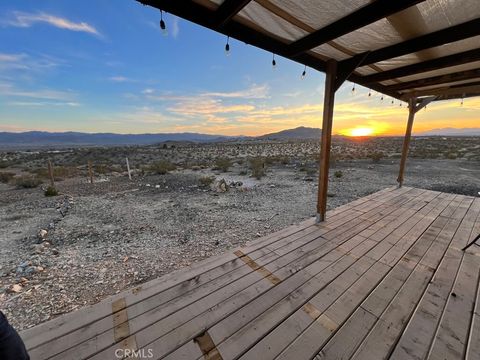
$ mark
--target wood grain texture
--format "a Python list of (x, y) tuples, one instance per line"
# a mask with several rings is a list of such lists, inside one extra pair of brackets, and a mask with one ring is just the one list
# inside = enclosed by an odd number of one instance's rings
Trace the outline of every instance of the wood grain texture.
[(480, 291), (478, 286), (480, 274), (480, 248), (474, 245), (465, 252), (460, 250), (480, 232), (480, 199), (406, 187), (382, 190), (331, 211), (325, 222), (316, 225), (312, 219), (263, 238), (244, 247), (126, 291), (91, 307), (75, 312), (21, 333), (33, 359), (114, 359), (116, 349), (153, 351), (154, 359), (312, 359), (431, 359), (478, 358), (480, 333)]

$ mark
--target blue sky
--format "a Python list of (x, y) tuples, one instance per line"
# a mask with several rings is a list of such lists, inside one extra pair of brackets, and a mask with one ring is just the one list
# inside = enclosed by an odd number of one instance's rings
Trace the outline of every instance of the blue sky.
[[(159, 27), (160, 13), (133, 0), (39, 1), (5, 1), (0, 2), (0, 131), (23, 131), (27, 130), (109, 132), (130, 133), (187, 131), (228, 134), (258, 134), (302, 125), (320, 127), (321, 121), (324, 75), (308, 68), (306, 79), (300, 79), (303, 66), (276, 56), (277, 68), (272, 69), (272, 54), (231, 39), (231, 55), (226, 57), (224, 50), (226, 40), (224, 36), (177, 18), (169, 13), (164, 16), (169, 36), (163, 36)], [(356, 94), (351, 94), (352, 83), (346, 83), (338, 93), (335, 123), (335, 131), (358, 126), (370, 126), (381, 129), (383, 133), (401, 133), (406, 116), (405, 106), (391, 105), (389, 100), (381, 102), (377, 93), (369, 99), (368, 90), (357, 86)], [(451, 125), (453, 109), (458, 110), (458, 104), (450, 102), (443, 105), (432, 105), (433, 110), (419, 119), (418, 130)], [(465, 127), (473, 127), (479, 103), (470, 99), (462, 109), (461, 122)]]

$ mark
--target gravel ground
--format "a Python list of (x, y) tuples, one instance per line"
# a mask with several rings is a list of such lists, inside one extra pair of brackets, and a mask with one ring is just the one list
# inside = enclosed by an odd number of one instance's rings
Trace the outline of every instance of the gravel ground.
[[(92, 185), (80, 178), (63, 181), (57, 185), (61, 195), (51, 198), (44, 197), (40, 188), (27, 190), (0, 184), (0, 307), (17, 329), (25, 329), (80, 307), (97, 302), (110, 295), (234, 247), (315, 215), (316, 191), (316, 175), (310, 177), (292, 167), (277, 167), (270, 168), (264, 179), (258, 180), (239, 175), (239, 168), (224, 174), (216, 174), (216, 178), (243, 183), (221, 193), (200, 185), (199, 177), (213, 174), (210, 170), (193, 171), (188, 170), (130, 180), (123, 176), (99, 179)], [(331, 172), (328, 208), (332, 208), (395, 184), (398, 164), (387, 159), (373, 165), (371, 161), (356, 160), (336, 163)], [(477, 196), (480, 189), (480, 166), (478, 162), (457, 160), (409, 160), (405, 185)], [(342, 177), (335, 177), (335, 171), (341, 171)]]

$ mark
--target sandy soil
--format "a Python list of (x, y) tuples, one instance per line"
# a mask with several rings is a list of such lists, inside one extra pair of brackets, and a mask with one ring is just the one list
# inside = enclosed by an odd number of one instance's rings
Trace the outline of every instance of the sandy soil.
[[(241, 174), (239, 167), (233, 167), (229, 173), (215, 173), (210, 170), (183, 170), (164, 175), (136, 177), (130, 182), (126, 176), (100, 178), (92, 185), (82, 178), (70, 179), (57, 184), (62, 195), (50, 198), (44, 196), (41, 189), (19, 189), (0, 183), (0, 306), (17, 329), (27, 328), (88, 304), (94, 303), (112, 294), (237, 246), (315, 215), (317, 183), (316, 175), (309, 176), (292, 165), (276, 165), (268, 170), (266, 177), (257, 180)], [(329, 197), (329, 209), (395, 184), (399, 161), (383, 160), (376, 165), (369, 160), (339, 161), (331, 171)], [(459, 160), (409, 160), (405, 185), (477, 196), (480, 189), (480, 166), (478, 162)], [(222, 193), (200, 185), (200, 177), (213, 174), (229, 183), (233, 181), (242, 183)], [(341, 170), (341, 178), (333, 175)]]

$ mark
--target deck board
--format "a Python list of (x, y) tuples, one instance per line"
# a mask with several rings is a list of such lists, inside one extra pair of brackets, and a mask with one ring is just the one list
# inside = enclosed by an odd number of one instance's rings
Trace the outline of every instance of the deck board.
[(478, 360), (480, 332), (479, 304), (480, 250), (475, 245), (465, 252), (460, 249), (480, 232), (480, 199), (414, 188), (402, 187), (384, 189), (328, 212), (326, 222), (317, 224), (311, 219), (284, 229), (221, 256), (215, 257), (116, 295), (96, 305), (70, 313), (21, 333), (32, 359), (116, 359), (115, 351), (121, 348), (152, 352), (154, 359), (312, 359), (385, 359), (451, 359), (465, 357)]

